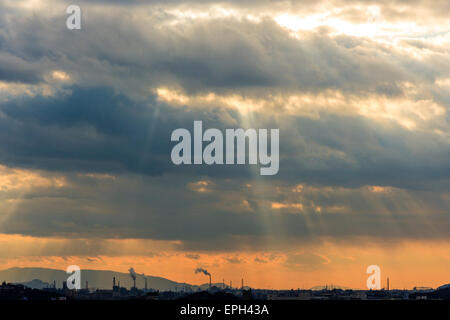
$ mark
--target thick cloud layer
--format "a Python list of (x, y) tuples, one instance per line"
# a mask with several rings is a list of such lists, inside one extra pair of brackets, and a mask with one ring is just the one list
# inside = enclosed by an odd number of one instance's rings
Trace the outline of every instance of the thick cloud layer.
[(0, 23), (5, 31), (0, 35), (2, 67), (0, 74), (2, 80), (7, 81), (33, 82), (44, 78), (51, 69), (63, 69), (81, 83), (96, 85), (110, 85), (130, 94), (138, 90), (142, 94), (153, 87), (180, 85), (188, 91), (213, 91), (234, 90), (241, 93), (253, 89), (318, 92), (326, 89), (341, 90), (347, 94), (362, 94), (375, 93), (389, 96), (402, 94), (402, 82), (432, 84), (436, 78), (449, 77), (449, 60), (441, 55), (432, 53), (419, 61), (409, 54), (374, 41), (343, 36), (331, 37), (325, 30), (318, 32), (301, 32), (296, 39), (268, 17), (257, 23), (246, 19), (222, 18), (191, 21), (166, 25), (168, 21), (177, 21), (177, 16), (158, 10), (149, 10), (146, 16), (136, 16), (127, 11), (118, 19), (119, 10), (110, 15), (103, 15), (99, 9), (86, 12), (86, 26), (78, 32), (72, 32), (60, 26), (66, 16), (29, 15), (24, 17), (7, 14), (0, 16)]
[[(206, 2), (193, 2), (192, 12), (180, 13), (187, 3), (110, 3), (106, 12), (100, 1), (83, 4), (83, 30), (71, 32), (65, 28), (65, 7), (60, 3), (51, 10), (25, 9), (8, 1), (0, 9), (0, 165), (9, 178), (0, 181), (0, 198), (4, 200), (0, 229), (2, 233), (79, 238), (142, 238), (164, 240), (181, 240), (179, 247), (186, 249), (225, 249), (257, 246), (267, 241), (281, 246), (292, 240), (305, 242), (324, 237), (339, 239), (368, 237), (380, 240), (401, 239), (447, 238), (450, 166), (449, 126), (447, 113), (450, 105), (450, 54), (447, 30), (432, 32), (434, 26), (422, 19), (420, 29), (409, 34), (357, 36), (345, 32), (345, 24), (323, 25), (312, 28), (280, 18), (278, 13), (294, 14), (296, 5), (286, 2), (274, 3), (274, 16), (269, 15), (268, 2), (227, 3), (235, 10), (228, 15), (217, 10), (203, 17), (195, 12), (205, 10)], [(193, 120), (202, 120), (205, 128), (280, 128), (280, 171), (275, 177), (260, 177), (252, 166), (174, 166), (170, 160), (171, 132), (179, 127), (192, 130)], [(399, 18), (391, 8), (402, 1), (380, 4), (380, 15), (393, 25), (394, 33)], [(343, 7), (334, 13), (349, 23), (360, 23), (343, 2), (335, 2)], [(255, 18), (247, 14), (257, 6), (267, 9), (265, 14)], [(318, 11), (321, 2), (306, 1), (304, 10)], [(430, 10), (437, 20), (441, 17), (438, 11)], [(424, 2), (417, 1), (414, 5), (428, 7)]]
[[(71, 92), (52, 97), (37, 97), (17, 99), (4, 103), (0, 108), (2, 113), (0, 147), (3, 163), (12, 166), (59, 171), (68, 170), (78, 172), (155, 174), (170, 173), (185, 174), (193, 177), (210, 176), (225, 176), (237, 178), (251, 178), (251, 166), (174, 166), (170, 159), (170, 152), (175, 143), (170, 141), (171, 132), (178, 128), (186, 128), (193, 131), (193, 120), (204, 120), (204, 129), (246, 127), (245, 119), (240, 118), (235, 111), (221, 108), (207, 110), (170, 107), (152, 97), (145, 101), (134, 101), (109, 89), (100, 88), (86, 89), (72, 87)], [(359, 117), (334, 116), (325, 114), (318, 120), (305, 117), (279, 116), (275, 119), (263, 113), (254, 113), (251, 125), (257, 128), (281, 128), (281, 168), (278, 175), (267, 180), (279, 179), (312, 184), (340, 186), (387, 185), (408, 188), (431, 188), (436, 181), (447, 181), (450, 170), (447, 160), (450, 152), (447, 139), (425, 132), (413, 132), (394, 125), (384, 125)]]

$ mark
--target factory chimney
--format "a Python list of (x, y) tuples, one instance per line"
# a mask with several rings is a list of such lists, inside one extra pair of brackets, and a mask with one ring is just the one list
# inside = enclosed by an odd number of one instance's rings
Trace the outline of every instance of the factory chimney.
[(209, 288), (211, 288), (211, 274), (205, 269), (201, 268), (197, 268), (196, 270), (195, 268), (195, 273), (203, 273), (205, 275), (209, 276)]
[(241, 290), (243, 290), (244, 286), (244, 280), (242, 277), (241, 282)]
[(137, 275), (134, 269), (135, 268), (130, 268), (129, 270), (130, 276), (131, 276), (133, 280), (134, 288), (136, 288), (136, 275)]
[(147, 278), (145, 278), (145, 290), (147, 290)]
[(389, 291), (390, 290), (389, 285), (390, 285), (389, 282), (389, 277), (387, 277), (387, 291)]
[(116, 279), (117, 278), (113, 277), (113, 290), (115, 288), (116, 284)]

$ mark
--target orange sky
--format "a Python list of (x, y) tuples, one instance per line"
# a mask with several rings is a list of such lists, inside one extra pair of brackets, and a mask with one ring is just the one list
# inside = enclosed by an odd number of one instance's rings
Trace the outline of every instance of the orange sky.
[[(317, 285), (331, 284), (357, 288), (364, 288), (368, 276), (365, 272), (368, 265), (375, 264), (380, 266), (382, 275), (382, 286), (386, 284), (386, 276), (390, 277), (391, 288), (411, 288), (415, 286), (428, 286), (435, 287), (450, 282), (450, 276), (448, 272), (450, 265), (449, 243), (442, 242), (420, 241), (385, 244), (372, 244), (366, 239), (358, 246), (358, 242), (335, 244), (329, 240), (321, 245), (293, 246), (286, 251), (267, 251), (214, 253), (200, 252), (181, 252), (170, 248), (172, 243), (141, 240), (108, 240), (101, 245), (105, 254), (92, 256), (66, 255), (51, 255), (57, 248), (70, 251), (70, 240), (58, 239), (25, 237), (14, 235), (0, 235), (0, 247), (2, 254), (0, 261), (0, 268), (18, 267), (41, 267), (63, 269), (72, 264), (78, 265), (83, 269), (113, 270), (126, 273), (131, 266), (138, 272), (148, 275), (164, 277), (175, 281), (196, 284), (206, 283), (208, 279), (193, 272), (196, 267), (204, 267), (212, 274), (213, 282), (232, 281), (235, 285), (240, 284), (241, 278), (245, 278), (245, 284), (257, 288), (275, 288), (279, 289), (308, 288)], [(153, 256), (135, 254), (142, 248), (155, 249)], [(128, 255), (124, 252), (132, 252), (136, 255)], [(90, 246), (90, 241), (86, 241), (86, 247)], [(47, 250), (49, 254), (39, 255)]]

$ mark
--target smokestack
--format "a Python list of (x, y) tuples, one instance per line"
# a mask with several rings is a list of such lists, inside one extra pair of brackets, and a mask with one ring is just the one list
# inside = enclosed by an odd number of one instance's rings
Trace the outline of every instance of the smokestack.
[(147, 290), (147, 278), (145, 278), (145, 290)]
[(230, 289), (232, 289), (232, 281), (230, 279)]
[(116, 284), (116, 279), (117, 278), (113, 277), (113, 290), (115, 288)]
[(225, 289), (225, 283), (223, 278), (223, 289)]
[(135, 268), (130, 268), (129, 271), (130, 275), (133, 280), (134, 288), (136, 288), (136, 273), (134, 269)]
[(244, 286), (244, 280), (242, 277), (241, 282), (241, 290), (243, 290)]
[(86, 290), (88, 290), (88, 281), (86, 279)]
[(387, 277), (387, 289), (389, 292), (389, 277)]

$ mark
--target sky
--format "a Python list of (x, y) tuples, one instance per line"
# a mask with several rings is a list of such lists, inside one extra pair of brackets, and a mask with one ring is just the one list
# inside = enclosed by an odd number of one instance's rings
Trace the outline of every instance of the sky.
[[(239, 284), (242, 278), (251, 287), (288, 289), (330, 284), (365, 289), (368, 265), (380, 265), (383, 286), (389, 275), (391, 288), (434, 287), (450, 282), (450, 116), (450, 2), (417, 0), (211, 1), (207, 0), (169, 1), (75, 1), (82, 11), (81, 30), (66, 29), (66, 9), (74, 1), (38, 0), (5, 0), (0, 2), (0, 268), (27, 266), (65, 269), (73, 263), (85, 268), (126, 272), (132, 266), (137, 272), (195, 284), (207, 283), (208, 277), (193, 272), (197, 267), (208, 269), (214, 281)], [(203, 128), (280, 128), (280, 165), (278, 175), (261, 176), (254, 165), (174, 165), (169, 157), (172, 149), (171, 133), (178, 128), (192, 129), (194, 120), (203, 120)]]

